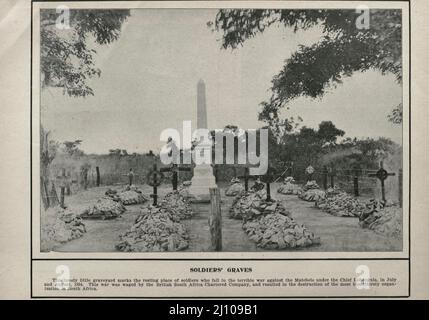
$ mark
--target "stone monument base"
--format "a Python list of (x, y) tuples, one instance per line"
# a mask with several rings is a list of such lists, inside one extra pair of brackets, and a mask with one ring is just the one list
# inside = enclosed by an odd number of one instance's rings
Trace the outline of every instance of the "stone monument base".
[(209, 188), (215, 188), (217, 187), (213, 173), (213, 170), (211, 166), (207, 164), (203, 164), (201, 165), (197, 165), (194, 169), (194, 173), (193, 177), (191, 181), (192, 183), (189, 189), (189, 201), (196, 203), (205, 203), (210, 202)]

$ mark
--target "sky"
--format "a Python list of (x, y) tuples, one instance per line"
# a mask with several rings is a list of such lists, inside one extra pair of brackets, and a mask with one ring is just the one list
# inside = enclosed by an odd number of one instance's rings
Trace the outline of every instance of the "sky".
[[(196, 96), (198, 79), (204, 79), (206, 86), (208, 125), (210, 129), (220, 129), (230, 123), (245, 129), (255, 129), (265, 125), (257, 120), (260, 103), (270, 97), (271, 80), (281, 69), (285, 61), (301, 44), (309, 45), (319, 40), (322, 32), (317, 28), (296, 34), (281, 26), (272, 26), (263, 33), (245, 42), (243, 46), (233, 51), (221, 49), (220, 35), (207, 27), (207, 22), (213, 20), (217, 11), (210, 9), (135, 9), (124, 24), (119, 40), (107, 46), (97, 46), (96, 64), (101, 70), (101, 77), (89, 80), (95, 95), (87, 98), (72, 98), (62, 94), (62, 90), (51, 88), (41, 89), (41, 122), (51, 133), (51, 138), (61, 142), (68, 140), (83, 140), (81, 147), (86, 153), (107, 153), (109, 149), (126, 149), (129, 153), (136, 152), (159, 151), (164, 144), (159, 138), (163, 129), (172, 128), (181, 131), (183, 121), (191, 120), (196, 125), (197, 100)], [(345, 131), (347, 137), (388, 137), (400, 144), (402, 137), (402, 128), (387, 121), (387, 114), (402, 101), (402, 88), (391, 75), (384, 76), (375, 70), (362, 73), (356, 73), (320, 99), (300, 98), (290, 102), (290, 110), (283, 110), (282, 116), (301, 116), (304, 126), (316, 128), (321, 121), (330, 120), (339, 128)]]

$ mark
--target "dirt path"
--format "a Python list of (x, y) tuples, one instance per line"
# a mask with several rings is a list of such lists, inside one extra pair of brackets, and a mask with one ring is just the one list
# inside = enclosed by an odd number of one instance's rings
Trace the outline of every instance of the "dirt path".
[[(63, 252), (117, 252), (115, 246), (119, 239), (119, 235), (127, 231), (134, 222), (140, 211), (140, 207), (148, 204), (141, 204), (126, 206), (127, 209), (121, 217), (109, 220), (84, 220), (87, 231), (83, 237), (73, 240), (59, 247), (56, 251)], [(98, 187), (89, 189), (85, 191), (77, 193), (67, 198), (66, 204), (72, 208), (77, 208), (86, 207), (94, 202), (99, 198), (103, 196), (105, 192), (109, 187)], [(143, 186), (137, 186), (143, 190), (145, 194), (150, 194), (150, 189)]]
[[(232, 203), (233, 199), (229, 197), (224, 197), (221, 207), (222, 215), (222, 251), (227, 252), (250, 252), (257, 251), (256, 245), (251, 241), (249, 239), (243, 230), (241, 221), (228, 218), (228, 211)], [(192, 204), (193, 209), (196, 214), (192, 219), (183, 221), (184, 223), (190, 231), (191, 237), (190, 245), (187, 251), (194, 251), (199, 252), (208, 251), (210, 244), (210, 233), (208, 224), (209, 210), (209, 204)]]
[(298, 222), (305, 225), (317, 236), (321, 238), (321, 245), (303, 249), (303, 251), (343, 252), (348, 251), (360, 252), (379, 251), (402, 251), (402, 240), (383, 236), (376, 233), (370, 230), (361, 228), (358, 224), (358, 218), (346, 217), (336, 217), (322, 211), (314, 207), (314, 203), (301, 200), (296, 196), (292, 196), (276, 195), (277, 199), (282, 200), (287, 209), (292, 212), (292, 217)]
[(127, 210), (121, 217), (110, 220), (86, 220), (84, 221), (87, 231), (83, 237), (73, 240), (65, 244), (55, 251), (66, 252), (116, 252), (115, 246), (119, 239), (119, 235), (129, 230), (129, 229), (134, 222), (139, 213), (139, 205), (134, 205), (132, 206), (127, 206)]
[[(275, 198), (283, 202), (286, 207), (292, 212), (292, 217), (298, 222), (305, 225), (317, 236), (321, 237), (321, 245), (307, 248), (300, 251), (342, 252), (349, 251), (361, 252), (376, 251), (402, 251), (402, 240), (389, 238), (359, 227), (357, 218), (334, 217), (314, 207), (313, 203), (300, 200), (297, 196), (288, 196), (275, 194)], [(118, 241), (119, 235), (129, 229), (138, 215), (142, 205), (127, 206), (127, 211), (119, 218), (112, 220), (85, 220), (87, 232), (83, 237), (69, 242), (56, 249), (61, 252), (116, 252), (115, 245)], [(266, 251), (256, 247), (243, 231), (241, 225), (241, 221), (228, 218), (228, 211), (234, 198), (223, 196), (222, 209), (222, 222), (223, 252), (243, 252)], [(208, 224), (209, 204), (192, 204), (195, 214), (192, 219), (183, 221), (189, 231), (191, 237), (188, 251), (198, 252), (207, 251), (210, 243), (210, 237)], [(83, 206), (87, 205), (104, 194), (107, 187), (100, 187), (91, 189), (67, 198), (69, 206)], [(159, 191), (161, 196), (168, 192), (169, 188), (160, 188)], [(150, 194), (150, 190), (147, 186), (142, 188), (146, 194)]]

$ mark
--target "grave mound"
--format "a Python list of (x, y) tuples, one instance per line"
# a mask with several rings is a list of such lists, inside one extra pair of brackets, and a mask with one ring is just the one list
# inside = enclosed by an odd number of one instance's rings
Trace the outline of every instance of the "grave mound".
[(98, 199), (96, 203), (92, 206), (84, 210), (80, 216), (84, 219), (101, 219), (103, 220), (108, 219), (112, 219), (116, 218), (126, 211), (126, 209), (121, 201), (116, 201), (107, 196), (102, 198)]
[(363, 228), (367, 228), (376, 232), (389, 237), (402, 238), (403, 211), (397, 204), (386, 204), (382, 201), (374, 200), (370, 200), (367, 204), (367, 210), (360, 215), (359, 221), (359, 225)]
[(282, 203), (273, 199), (267, 200), (267, 194), (265, 190), (245, 192), (236, 197), (233, 204), (230, 209), (229, 214), (230, 218), (239, 219), (243, 220), (243, 228), (251, 240), (257, 243), (257, 246), (266, 249), (280, 249), (305, 247), (321, 243), (320, 239), (314, 236), (312, 232), (308, 231), (306, 227), (302, 225), (298, 225), (292, 217), (290, 212), (286, 209)]
[(183, 197), (188, 198), (190, 197), (189, 188), (192, 184), (191, 181), (185, 181), (178, 187), (178, 191)]
[(266, 198), (267, 195), (265, 190), (263, 189), (258, 191), (253, 191), (243, 192), (236, 196), (230, 208), (229, 213), (229, 217), (235, 219), (242, 219), (246, 217), (250, 218), (253, 215), (260, 215), (265, 211), (267, 207), (270, 207), (271, 203), (267, 203)]
[(293, 177), (286, 177), (283, 183), (277, 190), (278, 193), (288, 195), (298, 195), (302, 192), (302, 188), (299, 185), (295, 184), (295, 181)]
[(58, 246), (69, 241), (83, 236), (86, 231), (85, 226), (81, 218), (70, 209), (64, 209), (58, 206), (58, 207), (48, 209), (42, 213), (41, 222), (41, 251), (49, 251), (53, 250)]
[(273, 249), (301, 248), (313, 245), (320, 244), (320, 238), (315, 236), (303, 225), (299, 225), (292, 217), (275, 212), (273, 213), (260, 216), (255, 219), (249, 220), (243, 223), (243, 228), (251, 240), (257, 243), (257, 246), (261, 248), (275, 250)]
[(191, 218), (194, 214), (189, 202), (179, 191), (172, 191), (167, 194), (161, 202), (160, 206), (164, 208), (171, 214), (176, 217), (180, 219), (187, 219)]
[(238, 178), (233, 178), (230, 182), (229, 186), (228, 187), (225, 191), (225, 195), (230, 197), (235, 196), (236, 196), (241, 193), (245, 190), (244, 186), (243, 186)]
[(126, 186), (123, 190), (118, 192), (117, 190), (109, 189), (106, 191), (105, 195), (110, 197), (113, 200), (122, 202), (122, 204), (127, 205), (137, 204), (141, 204), (149, 200), (143, 193), (141, 190), (134, 185), (130, 185), (132, 186)]
[(365, 204), (354, 197), (342, 191), (341, 193), (321, 199), (317, 200), (315, 204), (316, 207), (334, 216), (345, 217), (359, 217), (366, 208)]
[(142, 209), (142, 213), (136, 219), (129, 231), (119, 236), (120, 240), (116, 247), (118, 250), (128, 252), (149, 252), (172, 251), (178, 251), (186, 249), (189, 244), (189, 236), (185, 227), (176, 216), (175, 217), (164, 208), (160, 207), (149, 206)]
[(306, 183), (303, 188), (303, 192), (298, 195), (299, 198), (306, 201), (318, 201), (324, 198), (325, 198), (326, 194), (325, 191), (321, 190), (318, 184), (313, 180), (311, 180)]
[(341, 194), (342, 193), (344, 193), (344, 191), (343, 191), (336, 185), (333, 187), (329, 187), (325, 192), (327, 197), (329, 197)]

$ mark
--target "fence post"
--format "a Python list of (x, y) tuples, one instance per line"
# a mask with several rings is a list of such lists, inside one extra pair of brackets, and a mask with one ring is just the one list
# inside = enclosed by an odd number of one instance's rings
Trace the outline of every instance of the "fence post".
[(65, 168), (62, 168), (62, 174), (61, 176), (63, 180), (60, 186), (60, 205), (63, 209), (65, 204), (64, 200), (65, 196), (65, 184), (66, 172)]
[(71, 195), (71, 172), (69, 171), (67, 171), (67, 178), (66, 191), (66, 195), (69, 196)]
[(331, 166), (330, 168), (330, 182), (331, 188), (334, 188), (334, 170)]
[(222, 230), (221, 209), (221, 205), (220, 192), (218, 188), (209, 188), (211, 203), (210, 209), (209, 224), (211, 239), (210, 251), (222, 251)]
[(96, 166), (96, 186), (99, 187), (100, 185), (100, 171), (98, 166)]
[(49, 196), (49, 201), (51, 206), (53, 207), (59, 204), (58, 196), (56, 190), (54, 182), (52, 182), (52, 185), (51, 190)]
[(398, 195), (400, 208), (402, 208), (403, 204), (403, 172), (402, 167), (400, 170), (399, 168), (398, 181)]
[(354, 194), (355, 196), (359, 196), (359, 192), (358, 179), (358, 169), (356, 169), (352, 172), (354, 172), (353, 182), (354, 190)]
[(244, 180), (245, 184), (245, 190), (247, 193), (248, 189), (248, 185), (249, 173), (249, 168), (247, 167), (244, 168), (245, 171), (244, 176), (245, 176)]
[(89, 170), (85, 169), (84, 174), (84, 190), (87, 190), (88, 186), (88, 171)]
[(328, 180), (328, 176), (327, 167), (325, 166), (324, 165), (322, 174), (323, 180), (323, 186), (326, 191), (327, 188)]
[(45, 177), (41, 177), (41, 189), (42, 199), (44, 206), (45, 209), (48, 209), (50, 206), (50, 200), (49, 196), (48, 187), (46, 182), (44, 178)]

